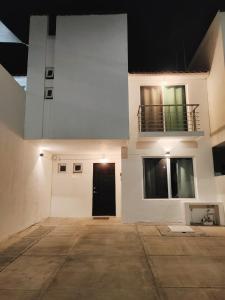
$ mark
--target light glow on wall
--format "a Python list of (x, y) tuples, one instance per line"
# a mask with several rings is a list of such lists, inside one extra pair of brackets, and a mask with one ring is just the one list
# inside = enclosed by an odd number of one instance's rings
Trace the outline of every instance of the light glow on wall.
[(100, 158), (100, 163), (105, 164), (109, 163), (108, 162), (108, 160), (104, 154), (103, 155), (101, 159)]

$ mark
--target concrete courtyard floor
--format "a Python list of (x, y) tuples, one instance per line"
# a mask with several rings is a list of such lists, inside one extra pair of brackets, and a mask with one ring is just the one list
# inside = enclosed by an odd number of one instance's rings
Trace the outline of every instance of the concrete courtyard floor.
[(128, 300), (166, 299), (173, 300), (180, 299), (184, 300), (195, 299), (208, 300), (216, 299), (221, 300), (225, 299), (225, 227), (193, 227), (195, 233), (171, 233), (167, 226), (154, 226), (146, 223), (131, 225), (121, 224), (118, 219), (102, 220), (80, 219), (66, 219), (50, 218), (45, 221), (23, 231), (14, 236), (9, 240), (1, 244), (0, 251), (0, 300), (7, 300), (78, 300), (88, 299), (99, 300)]

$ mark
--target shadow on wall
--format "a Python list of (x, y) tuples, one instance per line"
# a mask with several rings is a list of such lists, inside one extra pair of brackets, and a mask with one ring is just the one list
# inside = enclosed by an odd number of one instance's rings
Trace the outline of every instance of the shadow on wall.
[(24, 90), (23, 90), (9, 73), (4, 69), (2, 65), (0, 65), (0, 124), (9, 129), (22, 138), (24, 137), (24, 130), (25, 108), (25, 99), (26, 95)]

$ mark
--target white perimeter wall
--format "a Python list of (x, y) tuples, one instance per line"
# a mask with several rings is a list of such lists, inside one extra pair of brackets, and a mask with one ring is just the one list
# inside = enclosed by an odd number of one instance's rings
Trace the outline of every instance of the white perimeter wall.
[[(159, 157), (164, 156), (166, 151), (170, 151), (172, 157), (192, 157), (194, 163), (195, 185), (196, 200), (201, 201), (216, 201), (216, 190), (213, 172), (213, 167), (211, 147), (209, 132), (209, 123), (207, 97), (206, 75), (183, 75), (130, 75), (129, 80), (129, 96), (130, 118), (130, 140), (128, 150), (128, 159), (122, 159), (122, 215), (125, 222), (143, 221), (162, 222), (183, 222), (184, 218), (183, 201), (192, 199), (144, 199), (143, 192), (143, 168), (142, 161), (143, 157)], [(140, 141), (138, 138), (137, 113), (140, 102), (140, 86), (149, 85), (159, 85), (163, 84), (169, 85), (184, 84), (186, 87), (187, 103), (193, 103), (200, 104), (200, 117), (201, 129), (205, 131), (205, 136), (201, 138), (198, 142), (183, 142), (182, 139), (174, 138), (167, 139), (159, 138), (153, 141)]]
[[(51, 216), (56, 217), (92, 217), (92, 202), (93, 180), (93, 163), (97, 163), (101, 161), (102, 154), (94, 154), (85, 154), (63, 155), (57, 155), (58, 159), (53, 161), (53, 170), (52, 193)], [(121, 178), (120, 174), (121, 170), (121, 159), (120, 150), (118, 150), (118, 154), (110, 154), (105, 152), (105, 156), (110, 163), (115, 163), (116, 187), (116, 214), (119, 218), (121, 214)], [(83, 163), (83, 172), (79, 173), (73, 174), (73, 163), (77, 163)], [(62, 173), (58, 173), (58, 163), (67, 163), (67, 170), (66, 174)]]
[(38, 145), (34, 145), (30, 142), (23, 140), (23, 134), (25, 107), (25, 92), (1, 65), (0, 68), (0, 168), (1, 172), (0, 179), (0, 240), (1, 240), (16, 232), (25, 228), (49, 216), (51, 193), (51, 184), (52, 162), (47, 154), (44, 159), (39, 157), (40, 149)]
[[(208, 31), (203, 40), (192, 62), (191, 66), (192, 70), (204, 65), (209, 68), (210, 72), (207, 82), (208, 96), (211, 135), (212, 147), (225, 141), (225, 12), (219, 12), (210, 26)], [(215, 178), (217, 190), (218, 199), (223, 201), (225, 205), (225, 176), (216, 176)]]
[[(215, 46), (215, 50), (210, 71), (210, 75), (208, 79), (208, 87), (209, 103), (210, 115), (211, 135), (212, 145), (214, 146), (223, 142), (225, 142), (225, 58), (225, 20), (225, 13), (220, 13), (220, 17), (221, 25), (218, 34)], [(225, 176), (215, 176), (218, 198), (225, 203)]]

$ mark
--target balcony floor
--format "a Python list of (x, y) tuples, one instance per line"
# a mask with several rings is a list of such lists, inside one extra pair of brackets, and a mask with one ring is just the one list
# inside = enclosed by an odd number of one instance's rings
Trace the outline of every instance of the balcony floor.
[(161, 131), (153, 131), (149, 132), (139, 132), (138, 135), (138, 139), (141, 140), (154, 140), (158, 138), (168, 138), (186, 140), (197, 140), (203, 136), (204, 136), (204, 131), (165, 131), (167, 132)]

